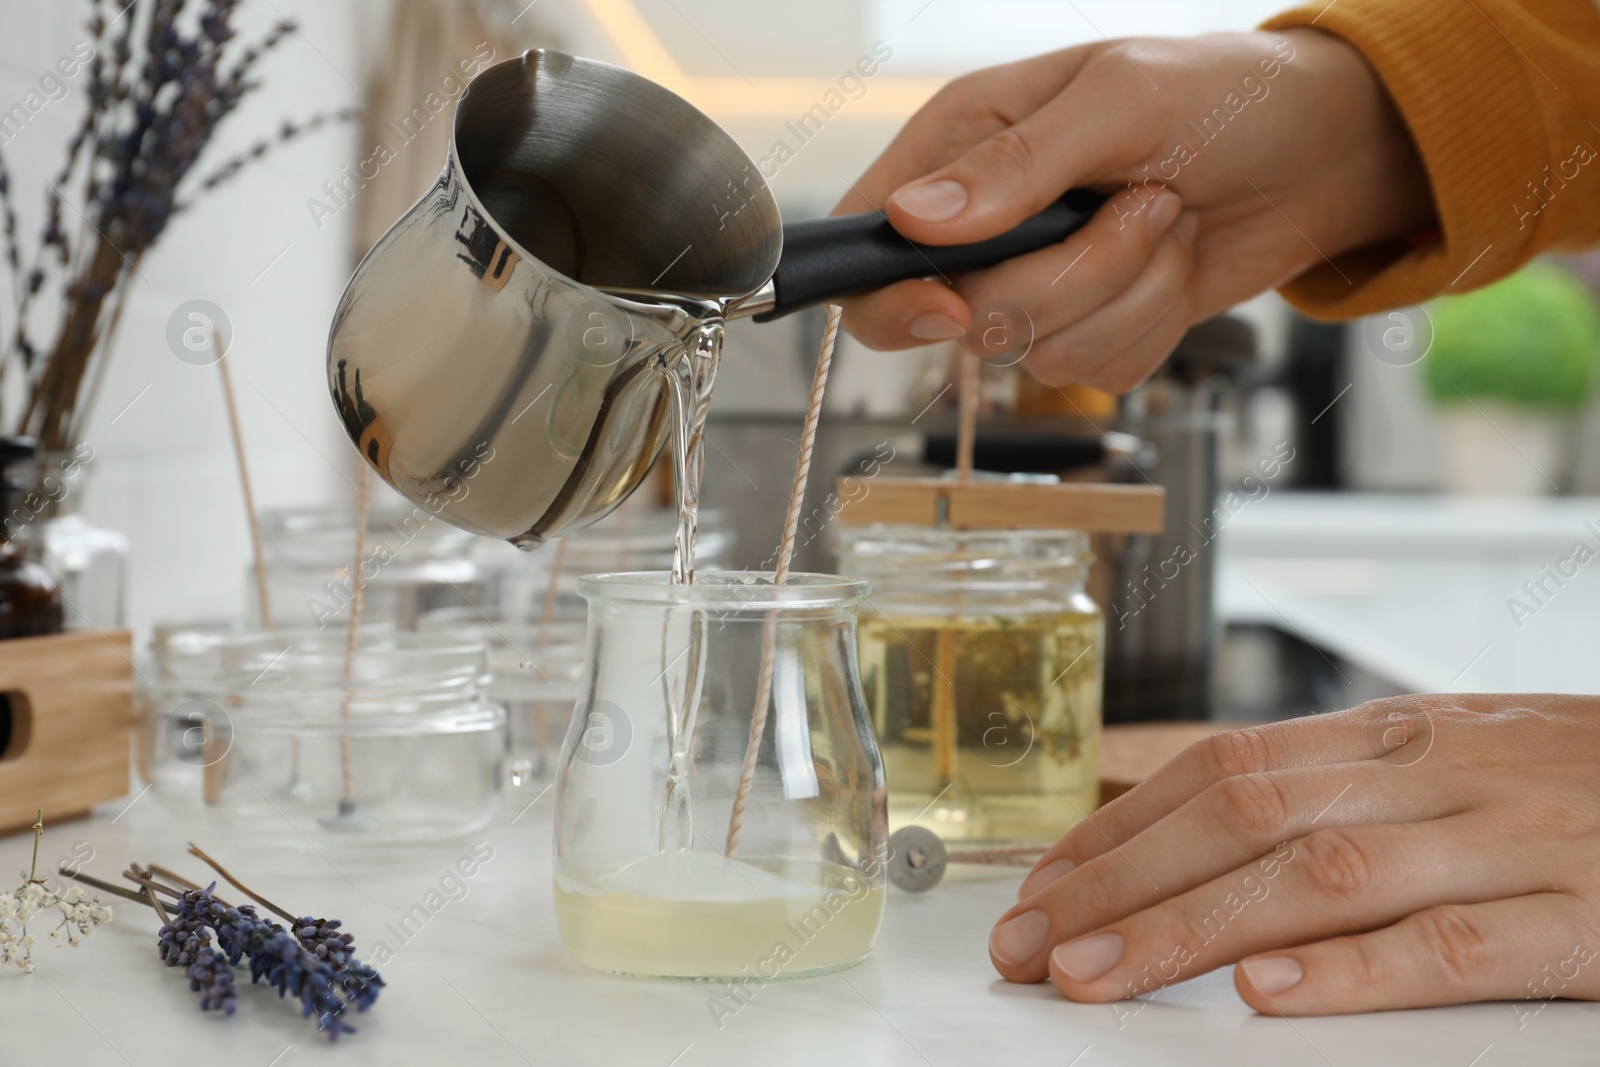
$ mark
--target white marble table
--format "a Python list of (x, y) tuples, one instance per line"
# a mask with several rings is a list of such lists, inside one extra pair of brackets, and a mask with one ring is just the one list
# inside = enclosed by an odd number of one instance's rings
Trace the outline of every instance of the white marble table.
[[(201, 1014), (183, 976), (155, 958), (155, 915), (119, 901), (113, 925), (77, 950), (39, 945), (36, 974), (0, 974), (0, 1065), (99, 1067), (292, 1067), (315, 1062), (382, 1067), (551, 1064), (649, 1067), (1020, 1064), (1084, 1067), (1155, 1064), (1361, 1067), (1413, 1063), (1451, 1067), (1596, 1063), (1600, 1005), (1556, 1002), (1520, 1022), (1508, 1003), (1346, 1017), (1288, 1020), (1257, 1017), (1236, 997), (1226, 971), (1205, 976), (1120, 1009), (1063, 1002), (1049, 986), (1017, 987), (996, 980), (984, 946), (991, 922), (1011, 901), (1019, 877), (1012, 872), (960, 874), (921, 898), (893, 892), (877, 954), (866, 964), (838, 975), (768, 984), (719, 1029), (707, 1004), (716, 989), (706, 984), (622, 979), (587, 971), (564, 956), (550, 907), (549, 795), (517, 814), (537, 791), (527, 786), (511, 794), (494, 826), (458, 845), (390, 854), (381, 865), (337, 855), (266, 853), (193, 815), (175, 815), (152, 796), (139, 797), (120, 817), (115, 804), (91, 820), (49, 828), (41, 862), (94, 850), (87, 871), (111, 880), (127, 861), (158, 862), (198, 876), (183, 842), (197, 840), (259, 891), (287, 907), (342, 918), (366, 951), (383, 939), (396, 954), (383, 970), (390, 986), (354, 1036), (331, 1048), (294, 1009), (263, 988), (242, 988), (236, 1017)], [(442, 875), (480, 839), (494, 856), (403, 945), (388, 928), (437, 886)], [(0, 839), (0, 872), (26, 868), (30, 837)]]

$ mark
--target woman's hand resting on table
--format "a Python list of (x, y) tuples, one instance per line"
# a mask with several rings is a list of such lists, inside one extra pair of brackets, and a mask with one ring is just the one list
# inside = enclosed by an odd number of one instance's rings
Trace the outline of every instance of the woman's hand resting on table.
[(1050, 979), (1065, 998), (1086, 1002), (1117, 1002), (1234, 962), (1237, 991), (1254, 1009), (1268, 1014), (1309, 1015), (1420, 1007), (1489, 999), (1528, 1000), (1600, 997), (1600, 698), (1540, 695), (1409, 696), (1373, 702), (1347, 711), (1224, 733), (1200, 743), (1070, 831), (1040, 859), (990, 937), (990, 956), (1003, 977), (1019, 983)]
[(1127, 40), (1077, 47), (961, 77), (941, 90), (911, 120), (835, 209), (839, 213), (883, 208), (897, 230), (919, 243), (970, 243), (1000, 234), (1044, 208), (1071, 187), (1090, 186), (1115, 195), (1084, 228), (1062, 243), (950, 281), (909, 280), (846, 302), (845, 327), (871, 348), (897, 349), (962, 335), (980, 338), (989, 321), (974, 321), (973, 310), (1000, 299), (1024, 309), (1033, 340), (1025, 364), (1041, 381), (1079, 381), (1120, 393), (1142, 381), (1172, 349), (1190, 324), (1290, 279), (1328, 256), (1424, 230), (1434, 216), (1428, 186), (1417, 152), (1379, 81), (1360, 54), (1338, 39), (1311, 29), (1174, 39)]

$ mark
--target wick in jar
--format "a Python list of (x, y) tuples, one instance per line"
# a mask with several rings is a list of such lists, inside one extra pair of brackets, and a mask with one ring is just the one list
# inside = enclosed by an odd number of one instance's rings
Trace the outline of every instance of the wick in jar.
[[(773, 580), (776, 587), (787, 583), (806, 489), (823, 398), (843, 309), (837, 305), (829, 305), (827, 320), (811, 389), (788, 509)], [(732, 809), (725, 846), (725, 855), (731, 859), (736, 855), (771, 698), (775, 653), (776, 611), (767, 613), (764, 625), (756, 698), (745, 752)]]
[(353, 786), (353, 764), (349, 729), (354, 675), (354, 660), (357, 649), (359, 628), (363, 612), (365, 579), (362, 574), (362, 563), (367, 549), (368, 515), (370, 492), (370, 467), (363, 461), (358, 471), (355, 546), (352, 567), (352, 589), (341, 677), (340, 720), (344, 725), (339, 737), (341, 785), (341, 795), (336, 816), (318, 821), (330, 829), (353, 830), (366, 829), (371, 821), (357, 814)]
[[(957, 630), (951, 626), (938, 630), (935, 646), (935, 688), (931, 706), (933, 757), (936, 787), (942, 790), (954, 782), (957, 771), (957, 756), (959, 740), (955, 677), (957, 672)], [(961, 361), (957, 455), (957, 480), (961, 485), (971, 482), (974, 463), (976, 423), (980, 398), (980, 364), (977, 358), (957, 352), (956, 358)]]

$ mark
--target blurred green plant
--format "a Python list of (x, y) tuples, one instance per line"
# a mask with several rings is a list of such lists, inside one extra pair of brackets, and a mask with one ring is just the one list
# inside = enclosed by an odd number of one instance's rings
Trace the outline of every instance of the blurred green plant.
[(1433, 344), (1422, 366), (1426, 388), (1433, 400), (1442, 404), (1464, 403), (1466, 399), (1494, 399), (1526, 407), (1572, 409), (1588, 401), (1600, 379), (1596, 358), (1600, 343), (1600, 312), (1590, 291), (1578, 280), (1557, 266), (1537, 264), (1473, 293), (1441, 300), (1429, 308), (1434, 330)]

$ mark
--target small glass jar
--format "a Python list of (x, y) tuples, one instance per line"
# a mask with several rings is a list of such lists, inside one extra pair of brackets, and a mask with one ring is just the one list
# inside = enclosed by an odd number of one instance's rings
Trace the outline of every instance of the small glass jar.
[[(431, 609), (486, 604), (492, 596), (493, 576), (475, 557), (480, 537), (449, 525), (420, 506), (408, 509), (375, 506), (369, 514), (365, 553), (358, 567), (363, 580), (362, 623), (384, 621), (403, 631), (415, 630), (418, 617)], [(264, 511), (262, 518), (262, 547), (273, 620), (277, 628), (337, 631), (345, 625), (354, 588), (356, 536), (354, 509), (330, 507)], [(252, 574), (246, 580), (251, 618), (259, 617), (258, 590)]]
[(205, 795), (209, 808), (271, 841), (327, 847), (324, 842), (389, 844), (446, 840), (481, 829), (492, 817), (504, 772), (506, 721), (504, 709), (487, 699), (488, 655), (485, 645), (446, 634), (363, 633), (347, 659), (344, 632), (287, 631), (246, 635), (223, 642), (221, 651), (226, 721), (212, 727)]
[(874, 594), (861, 613), (860, 652), (866, 695), (887, 768), (891, 828), (917, 821), (948, 840), (1004, 843), (1053, 841), (1098, 805), (1098, 742), (1101, 725), (1103, 616), (1084, 590), (1091, 559), (1087, 533), (1058, 530), (957, 530), (939, 527), (870, 525), (840, 528), (840, 570), (869, 578)]
[(217, 723), (226, 695), (221, 676), (221, 644), (241, 631), (238, 623), (230, 620), (205, 620), (185, 623), (156, 623), (152, 629), (149, 670), (142, 673), (133, 693), (135, 765), (140, 780), (167, 803), (196, 810), (201, 806), (205, 768), (208, 754), (207, 730)]
[[(861, 695), (855, 639), (856, 606), (868, 589), (862, 580), (797, 573), (782, 587), (753, 572), (706, 572), (693, 585), (673, 586), (662, 572), (587, 576), (577, 586), (589, 604), (588, 645), (582, 693), (563, 746), (555, 797), (555, 898), (558, 927), (569, 953), (586, 965), (614, 973), (692, 978), (795, 976), (848, 967), (870, 954), (884, 909), (887, 830), (882, 766)], [(735, 846), (729, 847), (729, 830), (752, 728), (764, 648), (771, 648), (770, 698)]]
[(514, 622), (470, 608), (433, 611), (420, 618), (418, 631), (450, 633), (468, 641), (481, 641), (489, 648), (492, 676), (488, 697), (507, 708), (512, 786), (547, 781), (554, 773), (558, 753), (580, 691), (585, 651), (585, 623), (572, 621)]
[(66, 629), (116, 630), (125, 626), (128, 579), (129, 541), (123, 533), (95, 525), (82, 514), (95, 451), (85, 444), (74, 450), (38, 454), (23, 478), (28, 489), (6, 520), (9, 533), (19, 533), (62, 591)]

